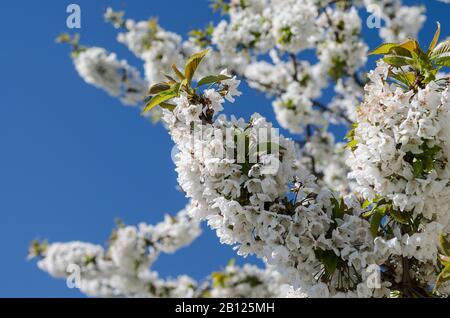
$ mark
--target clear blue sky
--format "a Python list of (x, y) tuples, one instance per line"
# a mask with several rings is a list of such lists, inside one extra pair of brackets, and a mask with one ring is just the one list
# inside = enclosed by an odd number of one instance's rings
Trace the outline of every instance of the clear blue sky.
[[(116, 31), (103, 22), (102, 15), (107, 6), (127, 11), (128, 16), (137, 20), (157, 16), (164, 27), (184, 35), (188, 29), (205, 26), (213, 17), (206, 0), (184, 1), (109, 1), (103, 0), (49, 1), (0, 0), (0, 122), (0, 296), (79, 297), (79, 291), (67, 289), (64, 281), (53, 279), (25, 259), (29, 242), (35, 238), (46, 238), (50, 241), (82, 240), (102, 244), (107, 240), (116, 217), (120, 217), (128, 224), (135, 224), (142, 221), (154, 223), (162, 219), (163, 213), (174, 213), (185, 206), (186, 200), (176, 189), (176, 176), (170, 154), (172, 143), (165, 130), (159, 125), (153, 126), (138, 116), (136, 110), (123, 107), (119, 102), (85, 83), (78, 77), (69, 58), (68, 48), (54, 44), (55, 35), (65, 30), (66, 6), (71, 3), (80, 4), (82, 11), (82, 40), (83, 44), (103, 46), (133, 63), (138, 61), (122, 46), (115, 41)], [(187, 274), (199, 279), (225, 265), (235, 254), (231, 247), (221, 245), (214, 233), (207, 229), (191, 247), (181, 250), (174, 255), (163, 255), (154, 267), (162, 276)], [(228, 112), (247, 117), (256, 110), (273, 120), (271, 104), (260, 94), (244, 88), (244, 95), (234, 104), (228, 104)], [(428, 20), (420, 39), (429, 41), (434, 31), (436, 19), (442, 22), (444, 36), (449, 35), (450, 25), (446, 25), (450, 6), (432, 0), (428, 0)], [(370, 29), (367, 33), (371, 47), (378, 45), (376, 31)], [(419, 1), (405, 1), (412, 4)]]

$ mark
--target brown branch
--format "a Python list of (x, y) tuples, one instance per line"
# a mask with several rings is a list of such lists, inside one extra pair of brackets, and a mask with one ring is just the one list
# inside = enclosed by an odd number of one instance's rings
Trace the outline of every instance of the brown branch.
[[(311, 169), (313, 174), (317, 177), (319, 177), (316, 168), (316, 162), (314, 156), (309, 154), (307, 155), (310, 159), (311, 163)], [(312, 135), (312, 125), (310, 124), (309, 123), (306, 127), (306, 141), (309, 142), (311, 141)]]
[(296, 82), (299, 82), (298, 75), (298, 65), (297, 60), (295, 54), (291, 53), (289, 55), (293, 64), (293, 66), (294, 72), (293, 77)]

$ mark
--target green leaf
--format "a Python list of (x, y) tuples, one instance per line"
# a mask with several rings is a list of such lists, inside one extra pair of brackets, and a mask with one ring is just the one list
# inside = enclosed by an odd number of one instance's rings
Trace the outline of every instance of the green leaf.
[(224, 75), (221, 74), (221, 75), (214, 76), (214, 75), (207, 76), (201, 79), (197, 84), (198, 88), (199, 87), (203, 85), (214, 84), (222, 81), (225, 80), (231, 79), (231, 77)]
[(427, 54), (429, 56), (431, 55), (433, 51), (436, 46), (440, 36), (441, 27), (439, 22), (437, 22), (437, 29), (434, 35), (433, 40), (432, 40), (428, 49)]
[(158, 30), (158, 19), (156, 18), (151, 18), (148, 22), (148, 26), (150, 30), (152, 33), (156, 33)]
[(346, 71), (347, 61), (339, 57), (333, 57), (332, 60), (332, 67), (328, 70), (327, 74), (335, 81), (336, 81), (344, 75)]
[(389, 212), (389, 216), (390, 216), (398, 223), (406, 225), (409, 224), (409, 217), (400, 211), (395, 209), (391, 209)]
[(180, 84), (176, 82), (169, 90), (163, 91), (160, 93), (152, 97), (151, 99), (146, 105), (143, 111), (143, 113), (145, 113), (149, 111), (156, 106), (178, 96), (179, 94), (179, 90)]
[(289, 26), (285, 26), (287, 27), (284, 27), (280, 30), (281, 34), (282, 35), (278, 38), (277, 43), (282, 44), (289, 44), (291, 41), (294, 35), (294, 34)]
[(448, 257), (450, 257), (450, 242), (444, 234), (441, 234), (440, 237), (440, 247), (443, 253)]
[(369, 219), (375, 212), (375, 210), (372, 210), (365, 212), (361, 214), (361, 217), (364, 219)]
[(355, 132), (358, 126), (357, 122), (352, 124), (352, 129), (349, 130), (345, 137), (346, 140), (348, 141), (346, 145), (345, 144), (345, 148), (351, 149), (351, 151), (352, 151), (356, 150), (358, 146), (358, 142), (355, 139)]
[(439, 254), (438, 256), (440, 263), (444, 266), (450, 266), (450, 257), (449, 257), (445, 255)]
[(416, 76), (415, 72), (407, 72), (403, 73), (404, 78), (408, 81), (407, 82), (411, 84), (415, 82), (416, 78)]
[(71, 37), (68, 33), (62, 33), (54, 40), (58, 43), (66, 43), (70, 42), (72, 38)]
[(411, 52), (415, 52), (418, 53), (420, 49), (419, 43), (414, 39), (409, 39), (399, 44), (398, 46), (402, 48), (406, 49)]
[(166, 83), (157, 83), (159, 84), (152, 85), (149, 90), (149, 94), (152, 95), (154, 95), (166, 90), (170, 89), (171, 86)]
[(443, 54), (434, 60), (435, 63), (439, 65), (444, 66), (450, 67), (450, 53), (446, 53), (448, 54), (447, 56), (443, 56)]
[(340, 215), (344, 214), (341, 212), (341, 207), (339, 201), (333, 197), (332, 199), (331, 197), (332, 209), (332, 215), (333, 219), (339, 218), (343, 217)]
[(411, 58), (403, 56), (393, 55), (386, 55), (383, 59), (386, 63), (395, 67), (400, 67), (414, 64), (414, 60)]
[(236, 260), (237, 259), (233, 258), (229, 260), (227, 264), (227, 266), (234, 266), (236, 262)]
[(351, 209), (348, 208), (345, 203), (343, 197), (341, 197), (340, 200), (334, 199), (336, 198), (331, 198), (332, 208), (333, 206), (332, 213), (332, 217), (334, 220), (337, 219), (343, 219), (345, 214), (347, 214), (351, 212)]
[(173, 111), (175, 108), (177, 106), (166, 102), (163, 102), (159, 104), (160, 107), (168, 110)]
[(442, 284), (450, 280), (450, 265), (448, 265), (444, 267), (444, 268), (438, 276), (436, 282), (435, 290), (439, 288)]
[(329, 279), (330, 278), (331, 278), (336, 270), (338, 265), (339, 257), (331, 250), (327, 250), (317, 249), (316, 251), (315, 249), (315, 254), (318, 260), (324, 265), (325, 271)]
[(417, 53), (420, 47), (417, 41), (413, 39), (409, 39), (399, 44), (397, 43), (386, 43), (381, 45), (372, 51), (367, 54), (372, 55), (379, 55), (388, 54), (393, 48), (397, 48), (404, 49), (410, 52), (415, 52)]
[(48, 243), (47, 241), (43, 241), (41, 242), (37, 240), (33, 240), (30, 245), (28, 251), (28, 258), (30, 259), (43, 256), (46, 251), (48, 247)]
[(366, 199), (363, 203), (362, 206), (363, 210), (364, 209), (368, 208), (371, 204), (371, 201), (370, 201)]
[(171, 66), (174, 72), (180, 80), (184, 80), (185, 78), (185, 77), (181, 71), (179, 70), (175, 64), (171, 64), (173, 65)]
[(338, 256), (335, 255), (334, 252), (330, 252), (332, 253), (326, 253), (328, 254), (324, 257), (323, 262), (326, 272), (331, 276), (333, 275), (337, 267), (338, 261)]
[(450, 52), (450, 40), (446, 40), (446, 41), (439, 43), (432, 52), (432, 58), (436, 58), (443, 54), (448, 53)]
[(412, 57), (412, 53), (408, 50), (402, 47), (398, 46), (391, 48), (388, 53), (388, 55), (395, 55), (400, 56), (407, 57), (411, 58)]
[(432, 69), (431, 61), (428, 55), (424, 52), (422, 50), (420, 47), (418, 47), (417, 52), (412, 52), (413, 57), (417, 60), (418, 60), (419, 64), (423, 71), (428, 71)]
[(181, 83), (181, 87), (188, 87), (188, 79), (186, 78), (184, 79), (183, 79)]
[(416, 160), (412, 162), (413, 173), (416, 178), (418, 178), (423, 177), (424, 167), (423, 169), (423, 164), (421, 160)]
[(379, 46), (375, 49), (369, 52), (368, 55), (381, 55), (386, 54), (394, 47), (396, 47), (400, 44), (394, 43), (386, 43)]
[(389, 75), (390, 76), (397, 81), (402, 83), (408, 88), (413, 85), (414, 81), (415, 83), (416, 76), (415, 72), (400, 72), (398, 73), (390, 72)]
[(211, 276), (212, 276), (213, 286), (216, 287), (225, 287), (226, 282), (229, 278), (226, 274), (218, 272), (214, 272)]
[(358, 145), (358, 141), (354, 139), (352, 140), (346, 144), (346, 147), (352, 150), (352, 151), (356, 150)]
[(379, 211), (376, 211), (372, 217), (370, 224), (370, 230), (373, 237), (376, 237), (378, 233), (378, 230), (381, 224), (382, 220), (384, 216), (381, 212), (380, 214)]
[(207, 54), (208, 54), (209, 50), (205, 50), (191, 56), (186, 63), (185, 69), (185, 73), (184, 75), (187, 80), (189, 85), (190, 85), (191, 82), (196, 70), (203, 59)]
[(169, 82), (173, 83), (172, 84), (177, 82), (174, 78), (169, 75), (165, 74), (163, 74), (169, 81)]
[(122, 219), (120, 218), (116, 218), (114, 221), (116, 225), (116, 226), (118, 229), (126, 227), (126, 225)]

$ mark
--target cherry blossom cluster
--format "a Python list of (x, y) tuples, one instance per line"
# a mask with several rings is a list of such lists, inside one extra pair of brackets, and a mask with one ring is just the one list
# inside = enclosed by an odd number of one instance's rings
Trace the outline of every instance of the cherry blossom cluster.
[[(104, 17), (120, 30), (117, 40), (127, 46), (135, 55), (143, 60), (146, 80), (151, 84), (160, 82), (173, 64), (179, 64), (189, 56), (206, 47), (211, 48), (211, 58), (204, 62), (197, 73), (199, 77), (214, 73), (226, 67), (234, 74), (238, 74), (247, 79), (250, 86), (276, 97), (272, 105), (279, 124), (293, 133), (302, 133), (307, 125), (326, 126), (327, 122), (348, 124), (356, 118), (355, 105), (362, 98), (361, 81), (357, 73), (366, 62), (367, 46), (361, 37), (362, 21), (357, 10), (368, 10), (379, 23), (380, 36), (391, 41), (415, 37), (425, 19), (423, 6), (403, 6), (400, 0), (335, 1), (325, 0), (233, 0), (229, 1), (217, 1), (213, 6), (224, 14), (224, 18), (216, 25), (211, 25), (204, 29), (193, 30), (187, 40), (161, 27), (155, 19), (137, 22), (131, 19), (124, 19), (124, 12), (116, 12), (109, 8)], [(337, 81), (336, 94), (328, 104), (317, 103), (328, 84), (326, 76)], [(299, 54), (308, 49), (314, 49), (319, 61), (314, 66), (305, 60), (299, 60)], [(270, 63), (266, 57), (267, 53), (272, 58)]]
[(215, 272), (203, 282), (199, 282), (184, 274), (175, 278), (162, 279), (151, 267), (161, 253), (173, 253), (180, 248), (187, 246), (200, 235), (201, 231), (198, 222), (187, 216), (188, 210), (193, 207), (189, 206), (174, 216), (166, 215), (164, 221), (154, 225), (140, 224), (136, 226), (126, 226), (120, 223), (117, 229), (113, 231), (106, 249), (99, 245), (77, 241), (64, 243), (43, 243), (34, 242), (30, 249), (30, 256), (39, 258), (38, 267), (56, 278), (65, 278), (68, 284), (72, 284), (74, 288), (79, 288), (81, 292), (94, 297), (243, 297), (277, 297), (283, 294), (281, 277), (271, 269), (263, 269), (250, 265), (239, 267), (231, 263), (226, 266), (223, 271)]
[(379, 30), (380, 37), (386, 42), (400, 42), (408, 38), (417, 38), (418, 33), (426, 19), (425, 12), (425, 6), (408, 6), (402, 5), (402, 0), (365, 0), (366, 5), (370, 12), (371, 12), (377, 17), (384, 21), (384, 25)]
[(354, 130), (354, 138), (355, 148), (348, 160), (348, 165), (353, 168), (350, 177), (354, 177), (358, 184), (357, 191), (370, 201), (380, 197), (392, 202), (393, 207), (398, 210), (397, 221), (413, 219), (420, 223), (415, 233), (405, 232), (401, 223), (393, 224), (389, 242), (381, 238), (377, 243), (380, 248), (388, 249), (394, 254), (437, 266), (437, 261), (440, 233), (450, 231), (450, 219), (448, 198), (450, 194), (450, 171), (448, 165), (450, 132), (448, 124), (450, 112), (449, 88), (446, 83), (443, 87), (439, 78), (423, 87), (419, 87), (417, 91), (404, 89), (388, 81), (390, 66), (383, 62), (379, 62), (377, 68), (369, 73), (370, 82), (365, 88), (366, 93), (363, 104), (360, 106), (357, 126)]
[[(317, 185), (315, 178), (306, 170), (299, 169), (296, 163), (295, 144), (282, 136), (275, 136), (272, 125), (257, 113), (247, 122), (242, 119), (230, 118), (215, 114), (222, 109), (223, 95), (236, 94), (222, 87), (237, 87), (238, 81), (233, 78), (222, 82), (218, 88), (205, 90), (199, 97), (193, 98), (183, 94), (173, 100), (176, 106), (172, 111), (164, 110), (163, 119), (179, 151), (176, 157), (176, 168), (179, 184), (194, 205), (189, 214), (197, 219), (205, 219), (216, 232), (222, 243), (235, 245), (239, 255), (255, 254), (277, 270), (292, 287), (311, 297), (331, 296), (360, 296), (385, 295), (389, 292), (386, 288), (375, 291), (365, 287), (365, 270), (368, 265), (383, 262), (386, 255), (375, 251), (369, 223), (360, 217), (362, 211), (360, 202), (351, 196), (339, 199), (330, 191)], [(264, 151), (258, 154), (258, 161), (252, 161), (251, 151), (263, 143), (259, 138), (262, 130), (271, 144), (277, 143), (277, 152)], [(335, 260), (337, 266), (330, 271), (325, 265), (329, 257)], [(244, 156), (239, 154), (239, 142), (241, 138), (246, 145)], [(204, 114), (210, 114), (207, 121)]]
[(338, 193), (345, 194), (353, 193), (356, 185), (354, 181), (347, 178), (350, 168), (346, 165), (345, 160), (350, 153), (344, 142), (336, 142), (333, 134), (323, 130), (316, 130), (310, 137), (305, 140), (300, 142), (299, 153), (297, 165), (303, 169), (314, 172), (317, 178), (318, 184), (333, 190)]
[(112, 96), (118, 97), (123, 104), (133, 106), (139, 105), (142, 101), (146, 94), (148, 83), (142, 79), (137, 69), (131, 66), (124, 60), (118, 60), (116, 54), (112, 53), (108, 53), (105, 49), (97, 47), (91, 47), (89, 48), (81, 49), (73, 54), (73, 59), (75, 67), (80, 76), (88, 83), (94, 86), (102, 89)]
[[(450, 44), (444, 42), (436, 47), (439, 30), (426, 54), (408, 37), (416, 37), (425, 20), (424, 6), (404, 6), (401, 0), (218, 0), (212, 5), (224, 15), (220, 22), (190, 32), (186, 39), (161, 27), (155, 19), (136, 21), (124, 18), (124, 13), (108, 9), (104, 18), (119, 30), (118, 40), (144, 62), (145, 81), (137, 70), (105, 49), (81, 47), (72, 39), (74, 61), (77, 71), (87, 82), (103, 89), (126, 104), (138, 105), (144, 95), (150, 95), (140, 108), (158, 114), (178, 149), (175, 160), (179, 186), (191, 202), (186, 211), (155, 226), (121, 227), (115, 232), (108, 248), (78, 242), (53, 244), (41, 249), (39, 266), (54, 276), (67, 277), (67, 265), (72, 262), (83, 268), (83, 291), (93, 296), (208, 297), (387, 297), (392, 296), (423, 297), (449, 294), (450, 248), (443, 237), (450, 233), (449, 198), (450, 194), (449, 145), (449, 80), (435, 65), (446, 65)], [(150, 268), (160, 252), (171, 253), (192, 241), (199, 233), (198, 223), (204, 219), (224, 244), (233, 245), (240, 256), (257, 255), (268, 267), (263, 270), (249, 265), (239, 267), (229, 264), (223, 272), (213, 273), (203, 285), (186, 276), (171, 280), (160, 279)], [(238, 78), (270, 97), (278, 125), (299, 137), (295, 141), (280, 134), (273, 124), (256, 112), (247, 120), (221, 114), (225, 101), (232, 102), (240, 95)], [(366, 21), (377, 25), (379, 36), (387, 42), (381, 51), (386, 55), (367, 76), (362, 71), (367, 62), (368, 47), (362, 36), (364, 9), (373, 15)], [(349, 128), (347, 145), (338, 141), (329, 131), (330, 123)], [(176, 67), (187, 61), (184, 74)], [(368, 284), (376, 273), (378, 284)], [(331, 86), (334, 96), (325, 97)], [(312, 52), (315, 58), (304, 57)]]
[(202, 294), (203, 297), (221, 298), (267, 298), (282, 297), (286, 295), (286, 284), (283, 284), (282, 278), (277, 272), (270, 268), (261, 269), (253, 265), (247, 264), (241, 267), (236, 266), (232, 262), (227, 265), (223, 271), (213, 273), (210, 277), (205, 287), (203, 287)]
[(164, 221), (153, 226), (142, 223), (137, 227), (119, 224), (117, 229), (111, 235), (107, 249), (95, 244), (80, 242), (56, 243), (48, 244), (44, 243), (31, 245), (30, 256), (39, 256), (38, 267), (56, 278), (66, 278), (73, 274), (73, 284), (87, 295), (101, 297), (119, 297), (123, 296), (132, 297), (150, 296), (159, 297), (189, 297), (193, 295), (196, 282), (187, 276), (181, 276), (175, 279), (162, 280), (155, 271), (150, 271), (150, 267), (158, 257), (160, 253), (172, 253), (182, 247), (189, 245), (201, 232), (199, 223), (187, 215), (188, 207), (173, 217), (166, 214)]

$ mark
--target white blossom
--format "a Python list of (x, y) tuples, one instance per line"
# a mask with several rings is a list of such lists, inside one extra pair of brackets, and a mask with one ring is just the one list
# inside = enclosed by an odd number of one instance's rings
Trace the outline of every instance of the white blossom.
[[(400, 42), (417, 35), (426, 19), (424, 6), (404, 6), (401, 0), (355, 0), (344, 4), (329, 0), (233, 0), (225, 2), (222, 19), (207, 30), (190, 33), (188, 39), (164, 29), (153, 19), (139, 22), (123, 18), (124, 14), (108, 9), (104, 17), (120, 30), (118, 41), (128, 47), (144, 64), (145, 80), (141, 79), (137, 69), (103, 49), (77, 47), (73, 54), (76, 70), (85, 81), (120, 99), (124, 104), (139, 105), (149, 85), (169, 80), (173, 63), (180, 66), (192, 54), (208, 48), (209, 54), (198, 67), (192, 83), (207, 75), (225, 75), (230, 78), (199, 88), (183, 84), (177, 97), (170, 100), (173, 110), (155, 108), (179, 151), (175, 158), (179, 186), (191, 203), (186, 210), (156, 225), (122, 226), (114, 232), (107, 248), (83, 242), (55, 243), (37, 249), (34, 254), (42, 256), (37, 266), (56, 277), (67, 277), (68, 264), (79, 265), (82, 275), (81, 290), (91, 296), (167, 297), (384, 297), (397, 294), (427, 296), (442, 267), (437, 261), (440, 250), (439, 234), (450, 234), (449, 198), (450, 194), (450, 171), (448, 167), (450, 131), (448, 74), (439, 71), (432, 81), (406, 89), (390, 82), (393, 68), (382, 62), (366, 76), (361, 72), (367, 61), (368, 46), (363, 40), (361, 11), (377, 9), (373, 17), (382, 19), (378, 34), (386, 42)], [(266, 264), (265, 270), (249, 265), (241, 267), (230, 264), (201, 283), (185, 275), (173, 279), (163, 279), (150, 269), (160, 253), (171, 253), (188, 244), (200, 234), (200, 220), (205, 220), (224, 244), (233, 245), (239, 256), (256, 255)], [(256, 112), (247, 120), (221, 114), (226, 102), (235, 102), (241, 81), (270, 97), (278, 125), (299, 137), (294, 141), (279, 134), (275, 125)], [(348, 128), (349, 143), (345, 145), (330, 132), (330, 124)], [(375, 288), (367, 283), (373, 266), (379, 269), (380, 286)], [(434, 291), (437, 296), (449, 295), (450, 284), (445, 283)], [(411, 281), (419, 288), (411, 290)], [(314, 58), (302, 57), (312, 52)]]
[(115, 97), (119, 97), (122, 103), (133, 106), (142, 102), (146, 93), (147, 85), (145, 81), (141, 79), (139, 72), (133, 67), (132, 67), (124, 60), (119, 61), (114, 53), (108, 53), (102, 48), (92, 47), (83, 50), (75, 55), (74, 62), (76, 69), (82, 78), (88, 83), (103, 89), (111, 95)]

